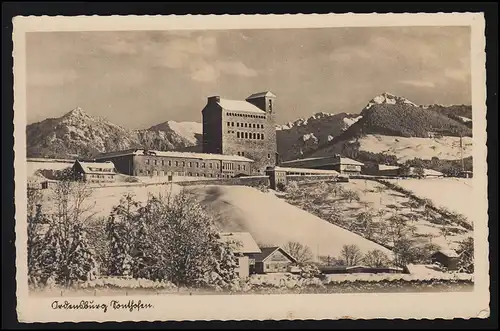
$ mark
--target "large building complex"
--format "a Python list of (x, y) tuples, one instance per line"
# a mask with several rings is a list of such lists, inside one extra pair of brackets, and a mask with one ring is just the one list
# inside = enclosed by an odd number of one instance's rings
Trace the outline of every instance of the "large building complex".
[(274, 103), (276, 96), (269, 91), (253, 94), (245, 100), (229, 100), (215, 96), (209, 97), (206, 106), (202, 109), (203, 123), (203, 138), (202, 153), (197, 153), (174, 151), (154, 151), (142, 149), (133, 149), (102, 154), (95, 157), (95, 161), (109, 161), (114, 162), (117, 172), (133, 176), (182, 176), (197, 177), (230, 178), (243, 175), (264, 174), (267, 167), (276, 165), (277, 156)]
[(112, 161), (116, 169), (119, 173), (133, 176), (183, 176), (198, 177), (221, 178), (229, 178), (241, 175), (249, 175), (251, 172), (253, 160), (240, 156), (200, 153), (196, 153), (169, 151), (153, 151), (141, 149), (132, 149), (130, 150), (107, 153), (96, 156), (95, 159), (99, 161)]
[(276, 165), (277, 154), (275, 120), (275, 95), (268, 91), (251, 95), (245, 100), (230, 100), (215, 96), (209, 97), (206, 106), (202, 109), (203, 121), (203, 152), (227, 155), (238, 155), (254, 160), (252, 174), (263, 174), (268, 166)]

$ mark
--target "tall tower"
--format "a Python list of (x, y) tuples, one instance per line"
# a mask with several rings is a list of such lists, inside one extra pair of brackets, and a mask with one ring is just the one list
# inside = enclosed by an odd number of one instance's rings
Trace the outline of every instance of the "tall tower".
[(267, 167), (276, 165), (277, 157), (275, 118), (275, 102), (276, 96), (271, 92), (267, 91), (253, 94), (244, 100), (229, 100), (217, 96), (209, 97), (206, 106), (202, 111), (203, 117), (203, 153), (212, 153), (243, 156), (253, 160), (252, 173), (257, 174), (264, 174)]
[(276, 107), (275, 101), (276, 99), (276, 95), (269, 91), (264, 92), (256, 93), (249, 96), (246, 101), (256, 106), (265, 112), (265, 120), (264, 133), (265, 137), (263, 145), (263, 149), (256, 165), (258, 166), (261, 173), (265, 173), (266, 166), (276, 166), (278, 158), (277, 151), (277, 146), (275, 121)]

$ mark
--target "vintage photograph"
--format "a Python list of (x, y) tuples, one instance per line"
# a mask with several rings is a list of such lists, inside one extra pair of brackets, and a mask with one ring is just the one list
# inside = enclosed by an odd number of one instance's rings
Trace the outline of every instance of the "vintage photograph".
[(487, 234), (477, 237), (477, 226), (487, 230), (486, 201), (472, 202), (486, 196), (486, 180), (484, 84), (473, 88), (473, 62), (478, 50), (472, 49), (473, 31), (470, 24), (406, 25), (400, 25), (273, 28), (264, 25), (251, 28), (132, 29), (126, 27), (105, 29), (53, 29), (23, 32), (21, 76), (24, 101), (15, 111), (25, 124), (16, 128), (16, 158), (25, 168), (16, 168), (16, 190), (19, 177), (25, 200), (16, 199), (16, 208), (25, 208), (25, 219), (16, 218), (16, 232), (24, 231), (23, 258), (27, 297), (31, 300), (46, 300), (50, 312), (79, 311), (82, 315), (105, 310), (135, 310), (162, 309), (150, 300), (170, 301), (179, 297), (199, 298), (279, 295), (282, 301), (291, 295), (399, 294), (402, 299), (413, 294), (473, 294), (477, 285), (477, 240), (482, 241), (481, 259), (487, 259)]

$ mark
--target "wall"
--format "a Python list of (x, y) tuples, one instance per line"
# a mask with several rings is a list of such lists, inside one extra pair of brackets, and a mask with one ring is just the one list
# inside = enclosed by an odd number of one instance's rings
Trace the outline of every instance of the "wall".
[(307, 176), (295, 175), (287, 175), (287, 181), (290, 182), (309, 182), (321, 180), (335, 180), (335, 182), (338, 178), (338, 176), (334, 175), (311, 175)]
[(221, 108), (217, 103), (217, 97), (208, 97), (206, 105), (202, 111), (202, 123), (203, 136), (202, 141), (203, 149), (202, 147), (203, 153), (209, 153), (222, 154), (222, 129), (221, 125), (222, 117), (222, 112)]
[(239, 264), (236, 270), (239, 275), (240, 278), (247, 278), (249, 275), (249, 257), (247, 256), (240, 256), (242, 257), (237, 257)]
[(260, 186), (264, 186), (269, 187), (269, 177), (265, 176), (253, 176), (251, 177), (232, 178), (226, 179), (200, 180), (198, 181), (195, 180), (182, 182), (176, 182), (176, 184), (183, 186), (206, 185), (236, 185), (256, 187)]

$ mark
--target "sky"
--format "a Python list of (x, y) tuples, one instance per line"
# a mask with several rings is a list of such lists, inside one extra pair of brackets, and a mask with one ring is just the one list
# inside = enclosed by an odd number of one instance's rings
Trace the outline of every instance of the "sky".
[(243, 100), (252, 93), (270, 90), (276, 95), (275, 110), (278, 124), (308, 117), (318, 112), (339, 113), (359, 113), (372, 98), (384, 92), (404, 97), (418, 104), (471, 104), (470, 49), (470, 27), (361, 27), (348, 28), (174, 31), (55, 32), (31, 32), (27, 34), (26, 48), (27, 116), (28, 123), (38, 122), (47, 118), (58, 117), (77, 107), (84, 109), (88, 114), (103, 117), (112, 122), (131, 129), (143, 129), (168, 120), (201, 122), (201, 112), (209, 96), (217, 95), (229, 99)]

